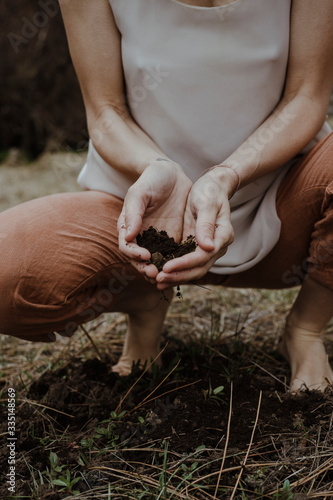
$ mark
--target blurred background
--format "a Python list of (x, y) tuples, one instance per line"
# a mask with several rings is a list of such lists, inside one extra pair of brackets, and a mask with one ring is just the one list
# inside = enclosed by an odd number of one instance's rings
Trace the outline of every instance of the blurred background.
[(0, 4), (0, 27), (2, 35), (0, 42), (1, 63), (0, 72), (0, 212), (19, 203), (38, 197), (59, 192), (80, 190), (76, 180), (77, 176), (85, 161), (88, 136), (86, 125), (84, 107), (78, 82), (71, 62), (59, 5), (57, 0), (2, 0)]
[[(77, 173), (83, 165), (88, 136), (82, 99), (78, 82), (70, 58), (58, 0), (3, 0), (0, 5), (0, 23), (2, 36), (0, 40), (0, 50), (2, 63), (0, 67), (0, 161), (2, 165), (0, 171), (0, 209), (39, 195), (66, 190), (77, 189), (75, 181)], [(329, 110), (329, 121), (333, 126), (333, 97)], [(8, 169), (14, 166), (22, 167), (19, 173)], [(36, 181), (33, 177), (35, 170), (40, 186), (36, 187)], [(28, 165), (35, 167), (25, 173), (24, 167)], [(24, 190), (19, 186), (20, 182), (25, 182)]]
[(87, 138), (84, 109), (79, 87), (71, 62), (59, 7), (57, 0), (41, 0), (37, 1), (21, 0), (6, 0), (0, 4), (0, 19), (2, 36), (0, 40), (1, 65), (0, 70), (1, 93), (0, 100), (0, 150), (3, 157), (9, 148), (17, 148), (25, 151), (29, 158), (33, 159), (46, 150), (54, 150), (68, 146), (74, 149)]

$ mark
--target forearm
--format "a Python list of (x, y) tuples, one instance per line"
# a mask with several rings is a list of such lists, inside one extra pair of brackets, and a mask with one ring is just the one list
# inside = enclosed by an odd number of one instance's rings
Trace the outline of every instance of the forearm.
[(139, 177), (149, 162), (160, 156), (165, 156), (153, 141), (137, 126), (127, 110), (125, 96), (121, 47), (121, 36), (116, 24), (110, 4), (107, 0), (73, 0), (60, 2), (71, 55), (80, 84), (86, 111), (89, 135), (97, 151), (106, 162), (114, 168), (122, 172), (134, 181)]
[(300, 152), (311, 140), (321, 128), (325, 120), (326, 112), (325, 102), (315, 100), (303, 95), (298, 95), (291, 99), (283, 98), (276, 109), (252, 135), (233, 153), (222, 162), (233, 167), (239, 175), (241, 180), (240, 188), (270, 172), (282, 166)]
[(102, 158), (110, 165), (117, 170), (127, 175), (130, 179), (135, 180), (139, 177), (150, 162), (155, 160), (159, 157), (168, 158), (148, 135), (143, 132), (125, 110), (116, 110), (108, 106), (104, 106), (98, 113), (87, 110), (88, 129), (93, 145)]

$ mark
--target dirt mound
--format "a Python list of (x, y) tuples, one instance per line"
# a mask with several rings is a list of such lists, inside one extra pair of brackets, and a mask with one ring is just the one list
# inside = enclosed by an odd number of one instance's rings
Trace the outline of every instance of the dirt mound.
[[(32, 384), (26, 399), (22, 397), (17, 413), (17, 494), (28, 495), (33, 487), (32, 471), (39, 471), (45, 482), (39, 489), (39, 498), (65, 499), (70, 491), (69, 487), (57, 494), (57, 481), (47, 487), (47, 478), (51, 481), (68, 471), (71, 479), (76, 478), (75, 491), (90, 492), (89, 498), (99, 498), (98, 492), (110, 482), (114, 494), (119, 491), (119, 498), (128, 498), (124, 492), (147, 491), (141, 498), (157, 498), (157, 492), (161, 492), (161, 475), (167, 466), (169, 471), (167, 491), (176, 491), (175, 498), (186, 498), (179, 493), (189, 488), (191, 497), (198, 500), (212, 498), (224, 453), (225, 459), (217, 498), (229, 498), (238, 476), (242, 475), (241, 488), (248, 499), (273, 498), (273, 491), (289, 477), (295, 492), (303, 492), (302, 481), (314, 484), (321, 479), (318, 472), (322, 467), (326, 483), (333, 480), (333, 470), (324, 467), (332, 449), (332, 437), (330, 433), (333, 393), (328, 390), (325, 394), (310, 392), (295, 396), (287, 394), (280, 379), (283, 374), (275, 370), (274, 378), (254, 366), (250, 360), (252, 355), (250, 346), (230, 352), (226, 345), (219, 347), (219, 355), (214, 355), (171, 344), (164, 353), (164, 369), (146, 373), (139, 379), (140, 372), (135, 367), (132, 376), (121, 378), (112, 372), (110, 359), (73, 360), (63, 368), (53, 372), (47, 372)], [(0, 451), (0, 469), (5, 472), (8, 452), (5, 442)], [(6, 416), (2, 414), (0, 433), (6, 433)], [(326, 448), (318, 449), (318, 429)], [(5, 487), (0, 488), (0, 498), (6, 498)], [(181, 361), (173, 355), (175, 351), (181, 356)], [(250, 446), (252, 432), (255, 439)], [(316, 473), (312, 475), (314, 464)]]

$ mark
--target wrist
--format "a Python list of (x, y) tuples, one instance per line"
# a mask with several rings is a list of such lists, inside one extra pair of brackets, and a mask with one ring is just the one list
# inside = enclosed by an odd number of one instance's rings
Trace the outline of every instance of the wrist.
[(162, 169), (165, 171), (169, 171), (174, 172), (178, 174), (185, 175), (184, 172), (183, 168), (176, 162), (172, 160), (165, 156), (156, 156), (156, 157), (150, 160), (146, 167), (151, 166), (157, 167)]
[(216, 165), (210, 168), (207, 173), (217, 182), (226, 189), (229, 201), (236, 192), (240, 188), (241, 180), (240, 176), (236, 169), (230, 165), (220, 164), (221, 165)]

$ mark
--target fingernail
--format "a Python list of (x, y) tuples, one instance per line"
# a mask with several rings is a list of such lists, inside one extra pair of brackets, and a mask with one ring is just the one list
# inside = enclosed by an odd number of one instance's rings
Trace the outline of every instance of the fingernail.
[(126, 235), (128, 235), (131, 231), (131, 227), (129, 226), (127, 226), (126, 231)]

